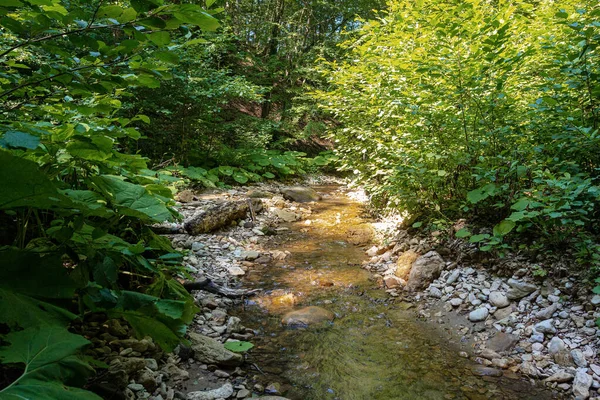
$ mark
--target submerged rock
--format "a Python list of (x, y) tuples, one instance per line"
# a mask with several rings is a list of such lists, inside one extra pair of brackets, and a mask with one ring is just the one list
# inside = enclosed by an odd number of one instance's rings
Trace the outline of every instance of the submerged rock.
[(212, 338), (192, 332), (189, 335), (191, 343), (191, 347), (194, 353), (194, 358), (199, 361), (204, 363), (231, 366), (236, 366), (241, 364), (243, 360), (242, 354), (232, 352), (224, 348), (223, 344)]
[(282, 189), (282, 194), (285, 199), (301, 203), (317, 201), (321, 200), (321, 196), (313, 189), (308, 187), (302, 187), (299, 186), (295, 187), (290, 187)]
[(480, 376), (490, 376), (499, 377), (503, 375), (503, 374), (502, 370), (481, 365), (476, 365), (471, 368), (471, 373), (472, 371), (473, 375)]
[(332, 321), (335, 316), (332, 312), (320, 307), (314, 306), (310, 306), (304, 308), (286, 313), (282, 319), (282, 324), (292, 327), (302, 327), (327, 321)]
[(412, 266), (409, 276), (407, 287), (409, 290), (414, 291), (423, 289), (429, 285), (434, 280), (438, 278), (445, 266), (445, 263), (441, 256), (435, 251), (431, 251), (416, 259)]

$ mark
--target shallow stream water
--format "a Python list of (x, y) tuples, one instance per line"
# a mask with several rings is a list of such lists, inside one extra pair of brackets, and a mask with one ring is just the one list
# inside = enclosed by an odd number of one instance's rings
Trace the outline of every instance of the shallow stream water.
[[(277, 236), (270, 250), (288, 250), (292, 254), (284, 260), (254, 270), (247, 275), (246, 285), (265, 290), (263, 294), (245, 302), (244, 306), (236, 311), (244, 325), (256, 329), (259, 333), (253, 340), (255, 347), (249, 356), (260, 370), (257, 374), (263, 382), (280, 382), (285, 396), (294, 400), (327, 399), (356, 400), (379, 399), (547, 399), (556, 398), (552, 393), (530, 384), (528, 380), (512, 374), (510, 378), (484, 377), (472, 375), (473, 362), (458, 357), (459, 346), (433, 322), (419, 320), (409, 303), (390, 298), (359, 265), (366, 259), (364, 248), (368, 243), (371, 231), (369, 218), (365, 217), (360, 203), (350, 200), (336, 187), (315, 187), (317, 191), (326, 194), (324, 199), (312, 206), (313, 213), (308, 224), (305, 220), (287, 225), (291, 230)], [(303, 329), (292, 330), (282, 326), (281, 318), (284, 313), (310, 305), (320, 306), (337, 314), (334, 322)]]

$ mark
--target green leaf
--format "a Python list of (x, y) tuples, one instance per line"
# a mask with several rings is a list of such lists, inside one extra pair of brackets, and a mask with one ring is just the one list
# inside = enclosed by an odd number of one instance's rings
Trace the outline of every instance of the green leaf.
[(479, 235), (475, 235), (471, 236), (470, 240), (468, 240), (472, 243), (478, 243), (484, 240), (489, 238), (491, 236), (488, 234), (477, 234)]
[(17, 293), (9, 289), (0, 287), (0, 322), (6, 324), (11, 328), (19, 327), (24, 328), (32, 326), (46, 325), (67, 326), (71, 320), (75, 319), (77, 316), (63, 308), (54, 305), (44, 301), (38, 300), (30, 296)]
[(270, 172), (266, 172), (262, 174), (262, 176), (268, 179), (272, 179), (276, 177), (275, 176), (273, 173)]
[(458, 238), (463, 238), (471, 236), (471, 234), (468, 229), (464, 228), (463, 228), (456, 232), (455, 236)]
[(164, 62), (175, 64), (179, 63), (179, 57), (176, 53), (169, 51), (157, 51), (152, 54), (156, 57), (156, 58)]
[(522, 198), (512, 205), (511, 208), (512, 209), (516, 211), (522, 211), (526, 209), (529, 205), (530, 203), (529, 199), (525, 198)]
[(201, 7), (191, 4), (181, 5), (180, 9), (173, 14), (176, 18), (185, 23), (195, 25), (204, 30), (208, 31), (212, 31), (216, 30), (219, 26), (218, 20), (209, 14), (204, 11)]
[(235, 172), (233, 175), (233, 179), (237, 182), (241, 184), (244, 184), (248, 182), (248, 177), (244, 174), (239, 172)]
[(90, 392), (79, 389), (70, 385), (80, 386), (84, 384), (87, 377), (93, 373), (93, 369), (76, 356), (90, 342), (81, 336), (68, 332), (66, 328), (52, 327), (42, 327), (40, 328), (28, 328), (24, 330), (10, 333), (4, 336), (3, 340), (11, 345), (0, 348), (0, 358), (4, 364), (15, 364), (24, 366), (24, 372), (10, 385), (0, 392), (0, 398), (5, 399), (16, 399), (47, 400), (54, 399), (77, 400), (101, 400), (98, 396)]
[(3, 175), (2, 182), (0, 186), (0, 209), (6, 209), (18, 207), (31, 207), (44, 209), (48, 209), (59, 206), (67, 206), (72, 204), (68, 198), (60, 193), (54, 183), (50, 181), (46, 175), (40, 171), (38, 165), (31, 161), (14, 156), (6, 151), (0, 150), (0, 169)]
[(162, 222), (172, 218), (172, 214), (163, 202), (147, 192), (143, 186), (127, 182), (118, 177), (110, 175), (100, 175), (91, 179), (98, 187), (121, 213), (129, 216), (152, 220), (156, 222)]
[(244, 353), (248, 351), (254, 347), (255, 346), (251, 343), (246, 341), (229, 341), (225, 343), (224, 344), (225, 349), (229, 350), (233, 352), (242, 353)]
[(505, 220), (494, 226), (493, 231), (494, 236), (504, 236), (506, 235), (513, 230), (517, 223), (511, 220)]
[(34, 149), (38, 146), (40, 142), (40, 138), (24, 132), (18, 131), (7, 131), (0, 140), (0, 146), (7, 148), (19, 148)]
[(415, 228), (420, 228), (423, 224), (423, 222), (419, 221), (420, 222), (416, 222), (412, 224), (412, 227)]
[(160, 32), (154, 32), (147, 35), (148, 37), (152, 42), (158, 46), (164, 46), (168, 45), (171, 41), (171, 38), (169, 33), (164, 31)]

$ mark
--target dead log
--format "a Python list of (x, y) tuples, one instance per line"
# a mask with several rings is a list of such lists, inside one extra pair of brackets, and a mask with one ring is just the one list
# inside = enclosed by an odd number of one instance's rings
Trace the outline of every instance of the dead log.
[(209, 279), (205, 278), (199, 281), (193, 282), (184, 282), (183, 287), (190, 293), (195, 290), (200, 290), (230, 298), (240, 298), (246, 296), (251, 296), (256, 294), (257, 290), (234, 289), (220, 286), (216, 284)]
[(184, 228), (187, 233), (191, 235), (195, 235), (210, 232), (229, 225), (234, 221), (246, 218), (247, 213), (256, 213), (262, 209), (262, 204), (259, 199), (249, 199), (237, 201), (217, 203), (196, 214), (184, 223)]

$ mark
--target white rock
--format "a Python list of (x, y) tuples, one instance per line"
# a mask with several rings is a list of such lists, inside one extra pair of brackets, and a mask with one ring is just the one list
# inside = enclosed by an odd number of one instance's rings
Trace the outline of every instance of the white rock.
[(574, 349), (571, 351), (571, 355), (573, 360), (578, 367), (584, 368), (588, 366), (588, 363), (582, 351), (578, 349)]
[(216, 389), (205, 391), (199, 391), (191, 392), (187, 394), (187, 400), (213, 400), (230, 397), (234, 392), (233, 386), (228, 382), (221, 387)]
[(535, 325), (535, 329), (537, 332), (544, 333), (548, 333), (552, 334), (556, 333), (556, 329), (553, 324), (554, 321), (552, 319), (548, 319), (538, 323)]
[(486, 307), (482, 307), (473, 311), (469, 314), (468, 319), (472, 322), (477, 322), (485, 320), (488, 316), (489, 315), (489, 311)]
[(600, 295), (597, 294), (592, 297), (590, 301), (593, 305), (599, 305), (600, 303)]
[(232, 266), (227, 268), (230, 275), (235, 276), (240, 276), (245, 275), (245, 271), (240, 267), (238, 266)]
[(590, 386), (592, 385), (593, 379), (590, 375), (588, 375), (585, 369), (578, 369), (573, 383), (573, 394), (576, 400), (583, 400), (588, 399), (590, 395), (589, 390)]
[(501, 308), (507, 307), (510, 303), (510, 302), (506, 296), (502, 293), (498, 291), (494, 291), (489, 293), (489, 301), (492, 305), (496, 307)]
[(454, 307), (457, 307), (461, 305), (462, 304), (462, 300), (459, 298), (454, 298), (450, 300), (450, 304)]

